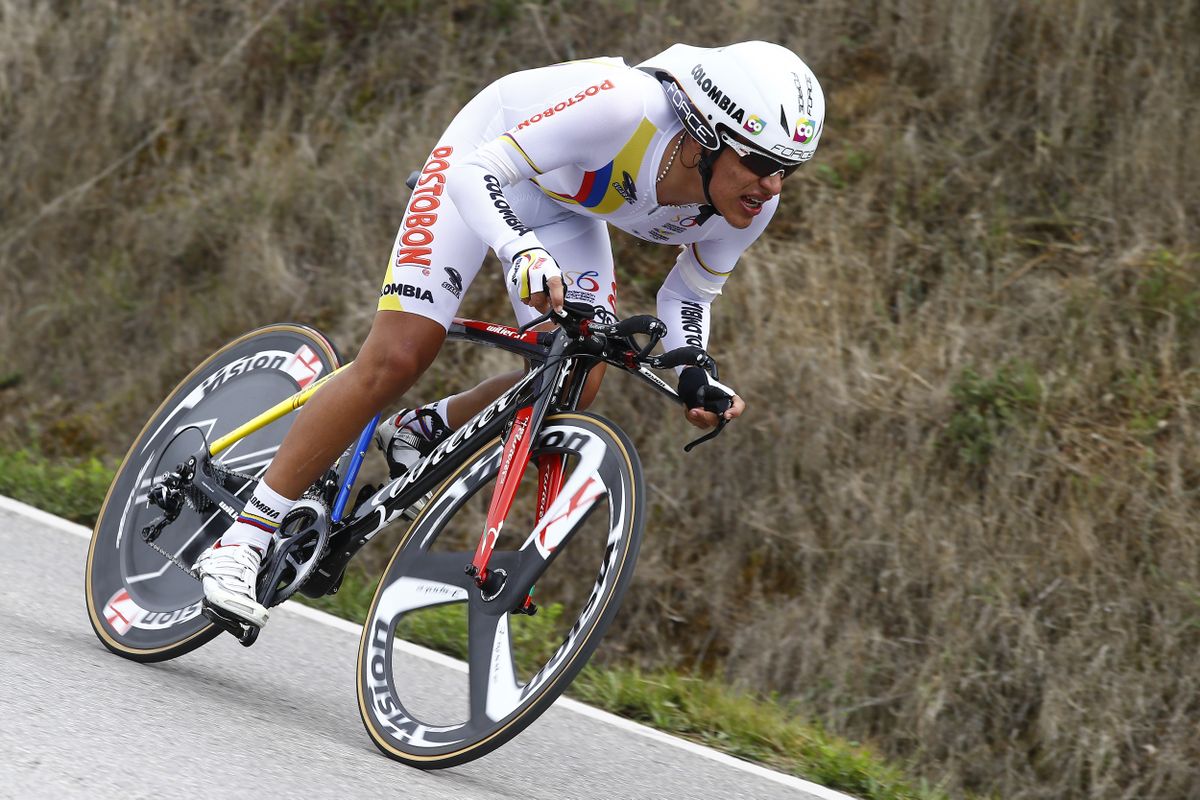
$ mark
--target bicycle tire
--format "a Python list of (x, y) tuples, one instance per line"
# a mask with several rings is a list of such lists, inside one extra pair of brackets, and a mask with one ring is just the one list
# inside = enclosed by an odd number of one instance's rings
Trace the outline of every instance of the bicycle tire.
[[(640, 462), (627, 436), (604, 417), (571, 411), (548, 417), (533, 447), (533, 454), (559, 454), (570, 460), (572, 471), (539, 526), (532, 529), (519, 551), (494, 551), (488, 568), (510, 567), (513, 582), (490, 601), (463, 570), (472, 554), (432, 550), (479, 490), (494, 483), (503, 448), (499, 438), (478, 449), (438, 489), (402, 539), (381, 579), (363, 627), (357, 669), (357, 693), (362, 723), (378, 749), (390, 758), (423, 769), (447, 768), (479, 758), (510, 740), (548, 708), (586, 664), (614, 617), (631, 579), (643, 535), (645, 489)], [(396, 628), (409, 614), (456, 605), (467, 615), (468, 719), (454, 726), (421, 718), (399, 693), (419, 695), (424, 688), (396, 675)], [(532, 676), (521, 685), (512, 646), (521, 633), (513, 628), (517, 615), (504, 609), (524, 596), (529, 575), (536, 574), (540, 597), (544, 577), (558, 562), (564, 548), (603, 549), (595, 580), (577, 618), (568, 614), (561, 624), (572, 623), (561, 644), (542, 665), (524, 669)], [(607, 520), (600, 518), (601, 541), (580, 533), (601, 508), (607, 508)], [(535, 554), (539, 528), (541, 542), (553, 555)], [(463, 536), (478, 538), (480, 527)]]
[[(333, 345), (317, 330), (299, 324), (283, 323), (258, 328), (223, 346), (187, 375), (157, 408), (134, 441), (117, 470), (94, 527), (85, 568), (85, 593), (90, 624), (104, 646), (120, 656), (142, 662), (162, 661), (182, 655), (214, 639), (221, 631), (200, 615), (201, 585), (147, 546), (140, 534), (141, 528), (160, 512), (141, 499), (160, 460), (175, 457), (167, 451), (179, 430), (197, 426), (210, 442), (340, 366), (340, 359)], [(189, 565), (230, 525), (227, 514), (212, 512), (205, 516), (188, 507), (163, 531), (157, 543)], [(217, 457), (217, 464), (261, 476), (295, 418), (291, 414), (246, 437)], [(254, 483), (242, 486), (241, 495), (248, 495)]]

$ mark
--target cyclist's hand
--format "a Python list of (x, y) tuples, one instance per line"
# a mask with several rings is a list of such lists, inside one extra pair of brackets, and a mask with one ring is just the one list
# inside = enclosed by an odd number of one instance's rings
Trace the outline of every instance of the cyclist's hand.
[(686, 406), (685, 415), (688, 422), (702, 429), (708, 429), (718, 425), (718, 412), (728, 422), (743, 414), (745, 403), (731, 388), (715, 380), (699, 367), (687, 367), (680, 373), (678, 391)]
[(561, 270), (551, 255), (543, 248), (532, 248), (515, 254), (509, 276), (510, 282), (517, 287), (522, 302), (544, 313), (551, 307), (557, 312), (561, 312), (564, 300), (564, 284)]
[[(718, 421), (717, 414), (707, 411), (702, 408), (685, 409), (686, 420), (691, 424), (702, 429), (710, 429), (717, 425)], [(724, 412), (723, 416), (728, 421), (735, 419), (742, 414), (745, 408), (745, 403), (738, 395), (733, 395), (730, 408)]]

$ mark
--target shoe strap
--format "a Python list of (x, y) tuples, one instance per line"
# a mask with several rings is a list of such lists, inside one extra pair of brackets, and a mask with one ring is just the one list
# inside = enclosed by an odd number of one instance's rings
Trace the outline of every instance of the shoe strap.
[[(404, 426), (398, 430), (397, 437), (417, 450), (424, 458), (452, 431), (436, 410), (426, 407), (416, 409), (412, 419)], [(410, 426), (424, 418), (428, 418), (432, 432), (428, 437)], [(409, 436), (403, 436), (407, 432)]]

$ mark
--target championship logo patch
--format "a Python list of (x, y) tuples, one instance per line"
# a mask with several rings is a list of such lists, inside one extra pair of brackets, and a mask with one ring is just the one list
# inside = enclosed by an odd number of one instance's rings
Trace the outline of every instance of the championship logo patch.
[(815, 125), (813, 121), (806, 117), (801, 117), (797, 122), (793, 136), (793, 140), (800, 143), (806, 143), (815, 135)]

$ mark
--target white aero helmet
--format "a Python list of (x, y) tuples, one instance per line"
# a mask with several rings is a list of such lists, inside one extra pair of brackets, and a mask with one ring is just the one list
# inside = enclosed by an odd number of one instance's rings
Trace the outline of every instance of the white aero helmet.
[[(637, 66), (662, 81), (664, 90), (689, 134), (715, 155), (725, 143), (735, 148), (748, 167), (758, 162), (760, 174), (782, 171), (786, 175), (813, 156), (823, 129), (825, 106), (823, 91), (811, 69), (789, 49), (769, 42), (749, 41), (711, 49), (677, 44)], [(764, 171), (770, 163), (759, 160), (763, 155), (777, 163), (778, 169)]]

